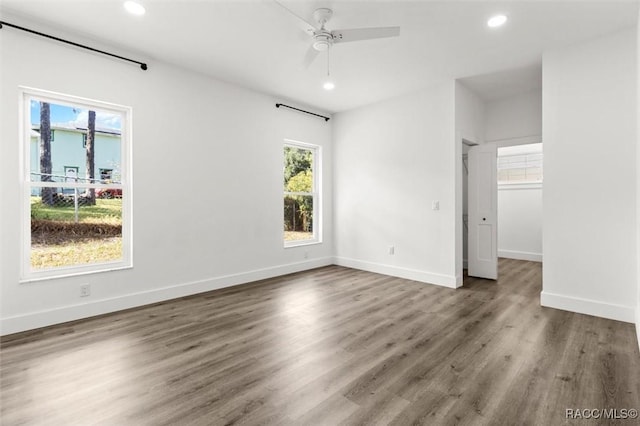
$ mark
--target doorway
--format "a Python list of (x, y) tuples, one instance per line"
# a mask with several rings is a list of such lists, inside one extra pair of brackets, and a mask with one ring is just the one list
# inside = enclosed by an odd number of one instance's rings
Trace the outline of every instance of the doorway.
[[(498, 214), (496, 234), (497, 258), (512, 259), (542, 262), (542, 143), (529, 140), (525, 145), (520, 141), (504, 141), (497, 145), (496, 174), (495, 184), (497, 189), (497, 210)], [(461, 235), (458, 240), (462, 246), (458, 274), (464, 278), (468, 275), (469, 261), (469, 233), (470, 229), (469, 214), (469, 151), (478, 144), (460, 137), (460, 162), (461, 194), (459, 199), (461, 207), (459, 211)]]

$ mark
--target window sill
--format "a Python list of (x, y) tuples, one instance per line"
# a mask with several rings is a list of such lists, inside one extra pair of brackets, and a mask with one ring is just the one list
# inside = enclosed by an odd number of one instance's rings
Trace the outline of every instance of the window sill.
[(522, 183), (498, 183), (498, 190), (507, 190), (528, 189), (538, 189), (543, 187), (543, 182), (524, 182)]
[(123, 270), (132, 269), (133, 265), (123, 265), (113, 264), (111, 267), (103, 263), (99, 269), (96, 267), (89, 270), (76, 270), (74, 271), (70, 269), (53, 272), (51, 271), (32, 273), (31, 276), (20, 279), (18, 283), (23, 284), (60, 279), (72, 277), (116, 271)]
[(303, 246), (307, 246), (321, 244), (322, 242), (323, 241), (315, 240), (309, 240), (307, 241), (286, 242), (285, 241), (284, 246), (285, 249)]

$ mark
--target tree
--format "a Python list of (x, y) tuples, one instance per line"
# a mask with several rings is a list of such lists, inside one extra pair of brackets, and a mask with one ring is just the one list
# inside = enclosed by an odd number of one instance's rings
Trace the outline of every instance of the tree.
[(303, 171), (312, 169), (312, 152), (309, 150), (286, 146), (284, 149), (285, 158), (284, 181), (285, 186), (292, 177), (297, 175)]
[[(294, 201), (293, 208), (293, 230), (296, 230), (295, 220), (296, 210), (296, 205), (302, 220), (301, 226), (303, 231), (310, 231), (312, 225), (313, 211), (313, 200), (311, 196), (305, 196), (297, 195), (289, 197)], [(313, 176), (311, 170), (307, 169), (302, 171), (290, 178), (287, 184), (287, 192), (302, 192), (311, 193), (313, 186)]]
[[(53, 182), (52, 176), (51, 143), (50, 109), (50, 104), (45, 102), (40, 102), (40, 180), (43, 182)], [(41, 193), (42, 203), (53, 207), (55, 200), (54, 201), (55, 188), (49, 187), (41, 187)]]
[[(289, 146), (285, 146), (284, 151), (284, 191), (290, 193), (310, 193), (313, 188), (313, 154), (312, 150)], [(294, 231), (303, 231), (307, 232), (312, 229), (313, 209), (313, 196), (296, 195), (290, 194), (285, 196), (284, 203), (284, 222), (285, 230)]]
[[(95, 111), (88, 111), (88, 125), (86, 143), (86, 175), (90, 184), (95, 183), (95, 121), (96, 114)], [(96, 205), (95, 196), (95, 188), (90, 188), (88, 192), (87, 203), (89, 205)]]

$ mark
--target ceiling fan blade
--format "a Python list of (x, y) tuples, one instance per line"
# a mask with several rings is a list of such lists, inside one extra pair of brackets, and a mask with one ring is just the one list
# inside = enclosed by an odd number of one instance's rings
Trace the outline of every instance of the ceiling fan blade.
[(312, 47), (314, 46), (310, 46), (305, 55), (305, 57), (303, 63), (304, 67), (307, 68), (312, 64), (320, 52)]
[(334, 43), (340, 43), (365, 40), (392, 37), (397, 37), (400, 33), (400, 27), (385, 27), (367, 28), (351, 29), (335, 30), (331, 31)]
[(318, 30), (315, 26), (304, 19), (278, 1), (276, 0), (272, 0), (276, 4), (286, 11), (287, 11), (290, 16), (294, 17), (297, 23), (298, 27), (302, 29), (306, 33), (310, 35), (314, 35), (314, 32)]

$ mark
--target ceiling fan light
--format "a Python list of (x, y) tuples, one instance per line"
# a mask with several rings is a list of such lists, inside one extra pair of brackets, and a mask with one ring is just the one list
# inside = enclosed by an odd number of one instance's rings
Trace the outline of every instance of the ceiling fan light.
[(315, 40), (313, 44), (313, 48), (318, 51), (325, 51), (329, 49), (330, 45), (330, 43), (328, 41), (324, 40)]
[(324, 90), (330, 91), (334, 89), (335, 88), (335, 84), (331, 81), (326, 81), (323, 85)]
[(130, 0), (126, 1), (125, 1), (123, 5), (126, 10), (130, 13), (137, 16), (140, 16), (144, 15), (146, 11), (143, 5), (135, 1)]
[(496, 28), (501, 26), (505, 24), (507, 20), (507, 16), (502, 14), (499, 14), (492, 17), (487, 21), (487, 25), (491, 28)]

